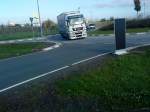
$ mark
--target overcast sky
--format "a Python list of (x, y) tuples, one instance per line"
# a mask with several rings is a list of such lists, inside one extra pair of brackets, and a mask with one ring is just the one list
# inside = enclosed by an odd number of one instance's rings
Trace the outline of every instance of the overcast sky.
[[(134, 5), (133, 0), (39, 0), (40, 4), (41, 14), (42, 20), (48, 19), (48, 18), (53, 20), (56, 21), (56, 17), (62, 12), (71, 11), (77, 10), (80, 7), (81, 12), (85, 15), (86, 18), (91, 19), (97, 19), (113, 17), (134, 17), (136, 16), (136, 12), (134, 10)], [(0, 5), (0, 23), (8, 23), (8, 21), (14, 21), (12, 22), (22, 23), (29, 22), (29, 17), (38, 15), (37, 14), (37, 9), (36, 0), (1, 0)], [(141, 0), (143, 6), (143, 1), (146, 1), (146, 14), (150, 14), (150, 0)], [(143, 13), (143, 8), (142, 11)]]

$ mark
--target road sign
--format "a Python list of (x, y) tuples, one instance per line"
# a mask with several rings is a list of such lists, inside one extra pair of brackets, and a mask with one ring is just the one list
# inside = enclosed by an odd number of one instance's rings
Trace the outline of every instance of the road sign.
[(33, 21), (33, 18), (32, 17), (29, 18), (32, 24)]

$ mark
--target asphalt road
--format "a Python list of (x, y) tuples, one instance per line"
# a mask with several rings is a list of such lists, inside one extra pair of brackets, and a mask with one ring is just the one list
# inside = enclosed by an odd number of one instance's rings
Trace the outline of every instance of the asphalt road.
[[(15, 58), (0, 60), (0, 90), (4, 89), (21, 82), (32, 78), (40, 75), (57, 69), (63, 67), (67, 65), (70, 65), (74, 63), (90, 57), (92, 57), (96, 55), (114, 51), (115, 49), (115, 37), (113, 36), (90, 37), (84, 39), (69, 41), (65, 40), (59, 36), (57, 35), (58, 36), (49, 37), (48, 40), (50, 40), (62, 43), (61, 47), (58, 48), (53, 50), (44, 52), (36, 53), (16, 58)], [(133, 35), (128, 36), (127, 39), (127, 45), (128, 47), (145, 44), (149, 44), (150, 42), (150, 35), (148, 32), (147, 34)]]

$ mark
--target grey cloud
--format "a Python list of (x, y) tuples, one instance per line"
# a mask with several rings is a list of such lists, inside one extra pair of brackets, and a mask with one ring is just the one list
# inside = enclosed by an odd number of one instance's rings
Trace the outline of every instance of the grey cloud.
[[(100, 3), (94, 5), (94, 7), (101, 8), (108, 8), (121, 7), (130, 7), (134, 5), (134, 1), (132, 0), (110, 0), (110, 2), (108, 3), (102, 3), (98, 2)], [(150, 0), (145, 0), (141, 0), (141, 4), (142, 3), (145, 1), (146, 3), (150, 3)]]
[(95, 7), (100, 8), (108, 8), (121, 7), (131, 7), (133, 5), (131, 4), (96, 4)]

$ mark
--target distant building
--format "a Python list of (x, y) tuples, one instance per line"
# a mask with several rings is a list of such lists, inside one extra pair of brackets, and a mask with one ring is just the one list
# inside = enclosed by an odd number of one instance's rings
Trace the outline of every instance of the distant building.
[(14, 22), (8, 22), (8, 26), (13, 27), (17, 24)]

